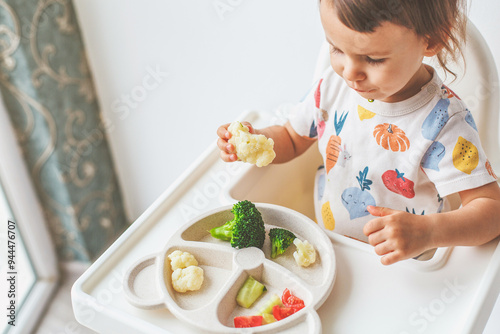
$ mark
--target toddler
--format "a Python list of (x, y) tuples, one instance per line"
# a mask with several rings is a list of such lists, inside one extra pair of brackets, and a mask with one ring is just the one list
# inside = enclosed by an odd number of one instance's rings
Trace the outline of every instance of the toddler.
[[(319, 5), (321, 22), (331, 51), (331, 65), (303, 102), (297, 105), (284, 126), (272, 126), (257, 130), (247, 123), (252, 132), (274, 139), (276, 156), (274, 163), (286, 162), (302, 154), (316, 141), (324, 160), (323, 174), (318, 180), (320, 214), (316, 219), (325, 229), (370, 243), (385, 265), (416, 256), (431, 248), (460, 245), (481, 245), (500, 235), (500, 190), (490, 164), (482, 149), (476, 126), (469, 110), (455, 93), (445, 86), (432, 67), (423, 63), (424, 57), (436, 57), (441, 67), (453, 75), (447, 66), (447, 58), (455, 59), (465, 34), (464, 0), (321, 0)], [(230, 135), (225, 124), (217, 130), (221, 159), (227, 162), (238, 160), (233, 145), (228, 143)], [(450, 211), (447, 196), (459, 193), (462, 205), (460, 209)]]

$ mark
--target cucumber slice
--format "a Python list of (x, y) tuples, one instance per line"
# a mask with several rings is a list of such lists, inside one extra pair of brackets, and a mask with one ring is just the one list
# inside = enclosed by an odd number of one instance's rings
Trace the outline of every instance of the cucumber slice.
[(281, 298), (276, 294), (273, 294), (260, 309), (258, 313), (262, 315), (267, 314), (271, 314), (275, 305), (281, 306), (282, 304)]
[(276, 320), (272, 314), (266, 313), (264, 314), (262, 314), (263, 320), (264, 320), (264, 324), (269, 324), (275, 322), (276, 322)]
[(248, 308), (261, 296), (263, 292), (267, 290), (263, 284), (256, 280), (250, 275), (239, 290), (236, 298), (237, 304), (245, 308)]

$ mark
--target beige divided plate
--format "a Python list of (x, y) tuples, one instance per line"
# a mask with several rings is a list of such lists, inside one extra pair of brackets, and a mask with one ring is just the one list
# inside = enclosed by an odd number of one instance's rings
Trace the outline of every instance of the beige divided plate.
[[(139, 260), (126, 272), (124, 279), (124, 288), (128, 301), (136, 307), (148, 309), (166, 307), (178, 318), (203, 330), (218, 333), (274, 333), (301, 324), (301, 329), (306, 322), (307, 333), (321, 333), (321, 323), (316, 311), (328, 297), (333, 287), (336, 275), (336, 265), (334, 251), (331, 241), (317, 225), (307, 217), (293, 210), (276, 205), (256, 203), (265, 223), (267, 233), (271, 227), (280, 227), (290, 230), (301, 240), (308, 240), (316, 250), (316, 262), (307, 268), (298, 266), (293, 257), (296, 246), (292, 244), (285, 253), (272, 260), (270, 256), (270, 243), (268, 235), (262, 249), (255, 248), (235, 249), (227, 242), (216, 239), (210, 235), (209, 230), (232, 219), (231, 206), (226, 206), (209, 212), (182, 226), (168, 241), (163, 251)], [(233, 328), (233, 318), (242, 315), (256, 315), (261, 307), (274, 292), (280, 296), (285, 288), (291, 289), (292, 293), (304, 300), (306, 307), (289, 317), (271, 324), (252, 328)], [(204, 283), (199, 291), (179, 293), (172, 289), (170, 263), (167, 256), (175, 250), (186, 251), (194, 255), (204, 272)], [(266, 286), (267, 290), (249, 310), (237, 305), (235, 296), (249, 274)]]

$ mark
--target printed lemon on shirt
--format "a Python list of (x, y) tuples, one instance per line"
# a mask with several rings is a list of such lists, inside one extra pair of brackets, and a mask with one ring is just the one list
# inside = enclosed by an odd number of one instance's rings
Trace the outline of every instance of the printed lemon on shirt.
[(323, 223), (326, 229), (330, 230), (334, 230), (335, 226), (335, 220), (332, 211), (331, 212), (330, 202), (324, 202), (321, 209), (322, 220), (323, 218)]
[(453, 163), (456, 168), (464, 173), (469, 174), (478, 166), (479, 160), (479, 155), (477, 147), (471, 142), (460, 136), (459, 137), (453, 151), (452, 158), (453, 156)]
[(374, 117), (376, 115), (375, 113), (370, 111), (359, 105), (358, 104), (357, 110), (359, 118), (362, 121), (366, 119), (370, 119)]

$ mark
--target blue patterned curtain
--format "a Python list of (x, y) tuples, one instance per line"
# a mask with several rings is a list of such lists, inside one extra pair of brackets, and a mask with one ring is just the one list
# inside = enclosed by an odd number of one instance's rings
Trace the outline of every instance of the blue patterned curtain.
[(106, 138), (106, 125), (101, 118), (93, 84), (72, 2), (68, 0), (0, 0), (0, 90), (16, 133), (53, 237), (60, 260), (91, 261), (105, 249), (128, 224), (125, 216), (121, 197)]

